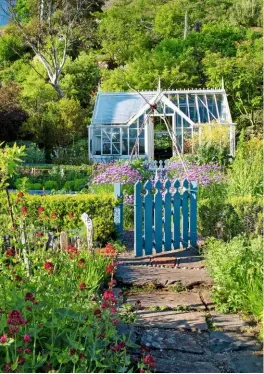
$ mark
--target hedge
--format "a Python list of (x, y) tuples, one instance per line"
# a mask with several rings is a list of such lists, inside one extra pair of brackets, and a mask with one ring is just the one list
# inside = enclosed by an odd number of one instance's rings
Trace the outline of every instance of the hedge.
[[(85, 227), (80, 217), (82, 213), (87, 213), (93, 219), (94, 227), (94, 240), (104, 243), (111, 237), (115, 236), (114, 217), (114, 208), (117, 203), (117, 201), (112, 194), (103, 194), (99, 195), (93, 194), (65, 195), (50, 195), (46, 196), (30, 195), (26, 194), (24, 204), (27, 208), (26, 222), (28, 225), (33, 224), (36, 230), (45, 223), (45, 227), (50, 230), (59, 229), (80, 229)], [(8, 214), (7, 205), (5, 197), (1, 194), (0, 199), (0, 222), (2, 234), (6, 234), (4, 230), (8, 230), (8, 224), (10, 221)], [(21, 209), (16, 207), (17, 194), (11, 193), (11, 200), (14, 204), (14, 209), (19, 214)], [(38, 208), (44, 207), (44, 212), (39, 215)], [(54, 213), (56, 213), (56, 219), (54, 219)]]
[(209, 237), (211, 236), (225, 240), (229, 240), (237, 235), (243, 233), (247, 235), (253, 234), (257, 235), (262, 234), (262, 221), (263, 217), (262, 208), (262, 200), (258, 198), (249, 196), (242, 197), (233, 197), (223, 201), (208, 199), (198, 200), (198, 232), (203, 237)]

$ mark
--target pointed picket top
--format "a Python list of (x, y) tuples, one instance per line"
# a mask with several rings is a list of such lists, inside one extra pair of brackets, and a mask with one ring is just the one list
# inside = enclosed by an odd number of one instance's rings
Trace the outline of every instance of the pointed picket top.
[(171, 182), (167, 179), (165, 182), (165, 185), (164, 185), (167, 190), (169, 190), (171, 186)]
[(175, 189), (176, 187), (177, 191), (180, 187), (180, 182), (177, 178), (177, 180), (175, 180), (173, 185)]
[(162, 184), (160, 180), (156, 180), (158, 181), (156, 182), (154, 187), (159, 191), (161, 188), (162, 190)]
[(183, 182), (183, 187), (186, 189), (188, 189), (189, 185), (189, 183), (187, 179), (186, 178)]
[(192, 191), (193, 189), (196, 190), (197, 188), (197, 182), (195, 181), (191, 181), (190, 183), (190, 187)]
[(144, 187), (147, 191), (151, 191), (152, 189), (152, 182), (151, 184), (150, 180), (147, 180), (144, 185)]
[(141, 189), (142, 187), (142, 183), (139, 179), (135, 184), (134, 186), (135, 190)]

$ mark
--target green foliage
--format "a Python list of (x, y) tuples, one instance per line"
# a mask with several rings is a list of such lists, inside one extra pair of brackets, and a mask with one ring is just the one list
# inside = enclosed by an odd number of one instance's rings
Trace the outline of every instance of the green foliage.
[(34, 164), (45, 164), (45, 152), (44, 150), (39, 148), (38, 145), (32, 142), (26, 141), (20, 141), (19, 140), (18, 145), (24, 145), (26, 154), (23, 158), (23, 160), (25, 163)]
[(232, 312), (242, 311), (249, 314), (253, 314), (256, 319), (261, 319), (263, 315), (263, 307), (262, 303), (263, 289), (263, 260), (262, 251), (263, 241), (261, 236), (250, 240), (242, 236), (233, 239), (228, 243), (214, 239), (210, 239), (205, 246), (205, 255), (209, 269), (214, 281), (213, 293), (214, 299), (221, 311), (226, 312), (234, 311)]
[(0, 64), (4, 63), (8, 61), (9, 62), (15, 61), (17, 59), (22, 48), (22, 44), (21, 40), (17, 37), (10, 35), (7, 33), (3, 34), (5, 35), (1, 35), (0, 42)]
[(207, 145), (201, 145), (197, 147), (197, 155), (196, 153), (198, 165), (199, 164), (208, 164), (212, 162), (217, 164), (223, 167), (228, 167), (230, 163), (231, 159), (230, 153), (229, 151), (229, 147), (217, 147), (213, 145), (209, 145), (205, 144)]
[(203, 238), (212, 236), (227, 241), (243, 232), (247, 235), (254, 234), (261, 234), (262, 230), (262, 201), (251, 196), (237, 197), (231, 197), (226, 200), (220, 196), (215, 195), (215, 199), (214, 197), (202, 200), (200, 198), (198, 205), (198, 231)]
[[(35, 231), (44, 219), (46, 229), (58, 230), (63, 228), (73, 228), (80, 229), (84, 227), (83, 223), (81, 219), (81, 214), (85, 212), (93, 219), (94, 225), (94, 240), (104, 243), (111, 237), (115, 237), (115, 232), (113, 214), (114, 207), (116, 203), (113, 194), (102, 194), (98, 195), (92, 194), (80, 194), (76, 195), (69, 195), (66, 199), (64, 195), (52, 195), (44, 196), (30, 195), (26, 196), (26, 204), (28, 212), (26, 219), (28, 225), (35, 225)], [(2, 222), (7, 231), (8, 230), (7, 209), (4, 197), (0, 197), (0, 217), (2, 217), (1, 224)], [(45, 212), (42, 219), (39, 220), (38, 208), (42, 206), (44, 208)], [(11, 193), (11, 200), (14, 204), (16, 200), (16, 195)], [(52, 218), (52, 212), (56, 213), (56, 219)], [(73, 217), (68, 216), (69, 211), (73, 213)], [(21, 214), (19, 211), (17, 214)]]
[(229, 173), (229, 177), (228, 194), (232, 196), (246, 196), (250, 195), (255, 197), (263, 195), (263, 141), (257, 138), (253, 138), (248, 141), (245, 141), (242, 136), (241, 138), (236, 152), (236, 156)]
[[(2, 368), (9, 364), (13, 371), (22, 372), (48, 372), (52, 371), (61, 372), (129, 372), (140, 371), (132, 363), (128, 350), (132, 343), (124, 336), (120, 336), (116, 325), (121, 320), (118, 313), (112, 314), (109, 309), (115, 305), (115, 301), (109, 302), (109, 308), (102, 309), (103, 296), (100, 292), (100, 286), (110, 278), (106, 273), (106, 266), (111, 264), (112, 258), (96, 254), (92, 254), (83, 249), (73, 254), (66, 251), (44, 251), (47, 237), (42, 237), (38, 242), (39, 249), (30, 253), (29, 257), (32, 262), (33, 274), (29, 277), (18, 253), (13, 257), (8, 257), (2, 253), (0, 257), (1, 270), (0, 279), (1, 304), (6, 313), (1, 313), (0, 320), (0, 336), (7, 336), (7, 342), (0, 342), (1, 349), (0, 364)], [(11, 336), (6, 314), (13, 312), (22, 315), (16, 327), (20, 332)], [(124, 345), (118, 353), (110, 349), (122, 341)], [(22, 351), (24, 360), (18, 361), (17, 351)], [(112, 295), (112, 290), (108, 289), (106, 295)], [(53, 266), (50, 271), (45, 265)], [(21, 324), (26, 320), (26, 324)]]
[(3, 147), (3, 143), (0, 143), (0, 189), (3, 189), (9, 186), (8, 180), (16, 173), (16, 169), (18, 165), (22, 163), (22, 159), (25, 154), (25, 146), (19, 147), (16, 143), (12, 146), (14, 147), (7, 146)]
[(58, 188), (58, 183), (56, 181), (48, 180), (44, 183), (44, 188), (47, 190), (58, 190), (59, 186)]

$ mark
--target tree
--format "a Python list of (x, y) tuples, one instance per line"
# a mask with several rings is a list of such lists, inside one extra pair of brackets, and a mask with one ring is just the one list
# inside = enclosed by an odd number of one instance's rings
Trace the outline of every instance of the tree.
[[(92, 11), (100, 10), (103, 0), (32, 0), (29, 5), (28, 1), (23, 0), (24, 8), (21, 9), (21, 0), (18, 5), (12, 0), (2, 0), (7, 4), (9, 13), (12, 21), (21, 35), (25, 44), (29, 45), (38, 59), (44, 67), (48, 78), (48, 81), (56, 91), (59, 97), (63, 97), (65, 94), (61, 88), (60, 79), (65, 63), (71, 47), (77, 39), (88, 37), (91, 29), (92, 17)], [(47, 77), (40, 73), (43, 79)]]
[(262, 129), (261, 114), (262, 92), (262, 39), (254, 39), (252, 40), (247, 40), (240, 43), (237, 49), (236, 57), (225, 57), (218, 53), (208, 53), (203, 62), (208, 79), (208, 86), (214, 87), (221, 84), (222, 77), (225, 82), (225, 87), (230, 97), (234, 116), (237, 120), (239, 129), (250, 126), (253, 133), (261, 133)]
[(4, 87), (0, 87), (0, 140), (10, 141), (17, 140), (19, 132), (23, 122), (27, 119), (27, 113), (23, 110), (19, 101), (19, 94), (21, 90), (17, 84), (12, 83)]

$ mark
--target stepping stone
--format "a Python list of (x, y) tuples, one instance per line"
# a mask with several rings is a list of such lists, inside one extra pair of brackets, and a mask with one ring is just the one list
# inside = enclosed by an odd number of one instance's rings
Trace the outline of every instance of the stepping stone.
[(183, 313), (172, 311), (157, 312), (141, 311), (136, 312), (138, 318), (135, 323), (137, 326), (144, 327), (150, 327), (172, 329), (184, 329), (194, 331), (204, 331), (208, 330), (207, 324), (205, 318), (203, 314), (198, 312), (193, 312)]
[(216, 353), (221, 352), (225, 352), (245, 350), (260, 350), (261, 346), (252, 336), (248, 335), (242, 335), (241, 333), (229, 332), (211, 331), (209, 339), (210, 339), (210, 350)]
[(151, 354), (154, 356), (156, 363), (156, 372), (165, 373), (217, 373), (221, 372), (217, 368), (212, 361), (211, 357), (204, 355), (198, 355), (180, 352), (174, 351), (167, 351), (151, 350)]
[(129, 266), (119, 265), (118, 270), (116, 276), (117, 279), (124, 284), (141, 286), (149, 284), (159, 285), (164, 287), (175, 283), (180, 282), (185, 288), (190, 288), (196, 285), (212, 285), (212, 280), (204, 269), (193, 270), (189, 269), (169, 268), (164, 269), (149, 267), (146, 268)]
[(174, 331), (163, 329), (154, 328), (150, 330), (145, 330), (141, 338), (141, 343), (149, 347), (149, 348), (160, 349), (173, 350), (190, 353), (199, 354), (203, 354), (204, 350), (199, 344), (197, 340), (190, 333), (188, 334), (184, 332)]
[(196, 309), (205, 310), (205, 307), (200, 298), (199, 293), (191, 292), (185, 291), (187, 292), (178, 292), (154, 291), (147, 293), (148, 292), (134, 294), (127, 297), (126, 302), (135, 306), (139, 300), (141, 308), (162, 307), (172, 308), (176, 308), (180, 306), (187, 307), (191, 309)]
[(200, 296), (202, 300), (206, 305), (207, 309), (214, 309), (214, 303), (211, 297), (211, 291), (208, 289), (202, 289), (200, 291), (199, 290)]
[(213, 325), (216, 329), (221, 329), (227, 331), (237, 331), (249, 326), (249, 323), (245, 321), (237, 314), (223, 314), (215, 312), (211, 312), (212, 319)]
[(230, 362), (234, 370), (234, 372), (241, 373), (263, 373), (263, 356), (264, 355), (260, 354), (259, 355), (254, 352), (251, 352), (246, 351), (242, 352), (238, 352), (232, 353), (230, 357), (231, 357)]

